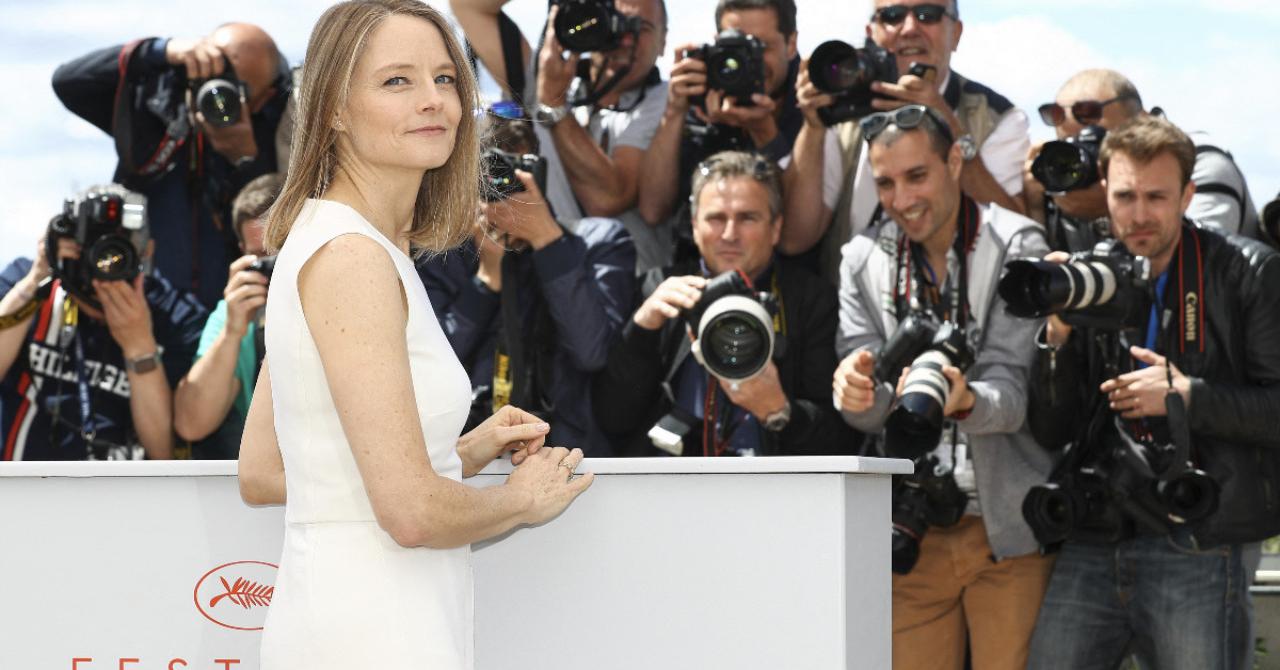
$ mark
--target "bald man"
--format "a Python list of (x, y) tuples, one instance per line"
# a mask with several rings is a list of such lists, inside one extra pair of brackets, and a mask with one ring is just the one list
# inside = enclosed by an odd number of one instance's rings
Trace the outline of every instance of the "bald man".
[[(1040, 115), (1045, 124), (1053, 126), (1059, 139), (1075, 137), (1088, 125), (1099, 125), (1110, 133), (1136, 117), (1147, 115), (1141, 96), (1132, 81), (1119, 72), (1108, 69), (1088, 69), (1073, 75), (1060, 89), (1054, 101), (1040, 106)], [(1204, 132), (1189, 132), (1196, 145), (1196, 160), (1192, 178), (1197, 190), (1186, 215), (1202, 226), (1276, 243), (1260, 232), (1258, 213), (1251, 198), (1244, 176), (1229, 153), (1215, 145)], [(1047, 224), (1053, 248), (1075, 251), (1092, 247), (1099, 231), (1106, 231), (1109, 225), (1105, 192), (1099, 181), (1085, 188), (1047, 196), (1044, 187), (1031, 175), (1030, 168), (1044, 144), (1038, 144), (1032, 148), (1024, 165), (1024, 192), (1029, 208), (1029, 215)]]
[[(229, 206), (240, 188), (259, 175), (285, 168), (277, 159), (277, 133), (285, 114), (291, 83), (289, 67), (270, 36), (261, 27), (244, 23), (227, 23), (201, 38), (147, 38), (95, 51), (59, 67), (52, 77), (54, 91), (69, 110), (114, 137), (118, 160), (114, 180), (146, 195), (156, 248), (155, 267), (176, 287), (193, 292), (210, 308), (222, 297), (230, 261), (238, 255)], [(215, 125), (192, 108), (200, 83), (213, 77), (237, 79), (242, 85), (242, 112), (237, 121), (225, 126)]]

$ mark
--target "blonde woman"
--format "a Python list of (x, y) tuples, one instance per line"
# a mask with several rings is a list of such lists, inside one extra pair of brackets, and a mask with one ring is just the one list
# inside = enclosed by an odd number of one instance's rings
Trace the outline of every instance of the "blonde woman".
[[(280, 250), (268, 298), (267, 356), (247, 419), (239, 466), (241, 496), (251, 504), (286, 502), (286, 533), (276, 588), (263, 636), (262, 670), (289, 668), (469, 669), (472, 663), (472, 595), (469, 544), (526, 524), (538, 524), (556, 516), (592, 482), (592, 476), (573, 477), (582, 452), (543, 446), (548, 427), (530, 414), (508, 407), (467, 435), (458, 436), (469, 411), (470, 384), (436, 320), (410, 256), (411, 250), (444, 250), (469, 234), (477, 195), (476, 82), (458, 43), (440, 13), (414, 0), (355, 0), (329, 8), (310, 36), (287, 182), (268, 219), (267, 244)], [(507, 450), (518, 466), (503, 485), (479, 490), (459, 483)]]

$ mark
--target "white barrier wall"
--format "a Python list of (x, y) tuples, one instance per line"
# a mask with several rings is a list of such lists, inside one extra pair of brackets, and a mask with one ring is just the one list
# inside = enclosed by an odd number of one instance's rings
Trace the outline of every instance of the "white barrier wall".
[[(592, 459), (580, 469), (597, 472), (596, 484), (566, 514), (541, 528), (522, 529), (475, 547), (477, 669), (760, 669), (888, 668), (890, 664), (889, 475), (910, 469), (906, 461), (842, 457), (745, 459)], [(280, 553), (283, 509), (246, 507), (239, 499), (233, 462), (0, 463), (0, 670), (256, 670), (258, 645)], [(510, 466), (500, 462), (468, 482), (478, 486), (499, 484)]]

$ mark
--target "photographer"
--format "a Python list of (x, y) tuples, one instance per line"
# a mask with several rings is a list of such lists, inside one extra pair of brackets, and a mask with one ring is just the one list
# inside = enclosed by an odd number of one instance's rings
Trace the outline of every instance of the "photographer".
[[(1043, 104), (1039, 109), (1042, 121), (1055, 128), (1058, 138), (1086, 149), (1078, 158), (1096, 162), (1099, 138), (1092, 140), (1080, 133), (1090, 126), (1101, 127), (1103, 135), (1134, 118), (1147, 115), (1140, 95), (1133, 83), (1118, 72), (1102, 68), (1081, 71), (1070, 78), (1059, 91), (1054, 102)], [(1094, 170), (1086, 170), (1091, 177), (1064, 190), (1059, 183), (1053, 193), (1046, 194), (1046, 186), (1034, 174), (1032, 168), (1042, 153), (1044, 144), (1036, 144), (1029, 153), (1025, 165), (1023, 179), (1029, 215), (1045, 223), (1054, 249), (1077, 251), (1086, 249), (1108, 234), (1106, 194)], [(1196, 145), (1196, 158), (1192, 178), (1196, 190), (1186, 216), (1203, 226), (1273, 243), (1277, 241), (1260, 229), (1258, 215), (1243, 175), (1230, 154), (1209, 142), (1205, 135), (1197, 133), (1191, 136)], [(1152, 114), (1164, 115), (1157, 108)]]
[[(716, 7), (716, 27), (722, 37), (710, 45), (686, 44), (677, 47), (662, 120), (643, 160), (638, 209), (648, 225), (663, 225), (674, 212), (677, 234), (687, 238), (687, 196), (693, 169), (704, 159), (723, 150), (757, 151), (777, 162), (787, 156), (804, 120), (795, 101), (795, 80), (799, 69), (795, 4), (790, 0), (720, 0)], [(719, 82), (746, 90), (754, 79), (764, 86), (745, 101), (708, 83)], [(708, 78), (708, 61), (717, 68)], [(729, 68), (730, 59), (737, 67)]]
[(1003, 258), (1046, 251), (1040, 226), (1025, 217), (993, 205), (979, 205), (962, 191), (963, 157), (942, 116), (920, 105), (864, 117), (860, 123), (880, 201), (890, 218), (845, 245), (840, 286), (840, 326), (836, 351), (843, 358), (833, 378), (834, 398), (853, 427), (880, 438), (884, 455), (917, 459), (916, 473), (895, 483), (894, 502), (893, 655), (897, 668), (961, 667), (968, 644), (974, 668), (1024, 668), (1033, 624), (1053, 562), (1038, 553), (1037, 542), (1019, 512), (1025, 493), (1048, 474), (1051, 460), (1025, 427), (1027, 380), (1035, 324), (1010, 317), (995, 289)]
[(289, 67), (269, 36), (260, 27), (230, 22), (200, 40), (149, 38), (95, 51), (59, 67), (53, 75), (53, 90), (68, 109), (113, 137), (119, 161), (114, 180), (148, 197), (159, 272), (179, 289), (193, 291), (208, 308), (218, 302), (237, 245), (229, 225), (231, 198), (254, 177), (277, 170), (276, 134), (285, 111), (291, 84)]
[[(874, 81), (869, 83), (870, 110), (886, 110), (908, 104), (922, 104), (940, 112), (961, 149), (965, 164), (960, 181), (965, 194), (980, 204), (993, 203), (1011, 211), (1023, 212), (1021, 167), (1030, 145), (1026, 115), (1000, 94), (951, 70), (951, 54), (958, 46), (963, 28), (956, 0), (875, 0), (875, 9), (866, 29), (867, 37), (891, 56), (900, 76), (896, 82)], [(815, 86), (806, 60), (797, 81), (797, 97), (805, 118), (786, 172), (788, 225), (779, 248), (786, 254), (802, 254), (819, 245), (816, 262), (823, 275), (835, 282), (843, 245), (882, 216), (883, 211), (877, 204), (871, 171), (865, 155), (857, 123), (845, 122), (826, 129), (819, 111), (832, 106), (837, 98)], [(918, 74), (912, 74), (912, 64), (918, 64)]]
[[(861, 439), (843, 424), (830, 404), (829, 379), (834, 368), (835, 292), (820, 280), (773, 254), (781, 225), (781, 184), (777, 168), (763, 156), (728, 151), (708, 158), (693, 175), (693, 238), (701, 254), (700, 261), (646, 272), (637, 308), (594, 384), (596, 414), (604, 431), (615, 437), (624, 455), (746, 456), (751, 455), (857, 454)], [(727, 380), (724, 360), (740, 353), (739, 364), (755, 366)], [(756, 293), (761, 291), (775, 307), (771, 316)], [(713, 286), (735, 285), (715, 296)], [(730, 326), (713, 330), (713, 322)], [(739, 304), (730, 311), (728, 300)], [(729, 347), (731, 356), (718, 353)]]
[(284, 180), (282, 173), (270, 173), (254, 179), (237, 196), (232, 207), (232, 225), (243, 255), (231, 264), (223, 301), (219, 301), (206, 323), (190, 370), (177, 386), (174, 398), (174, 429), (180, 437), (193, 443), (193, 457), (199, 459), (233, 459), (237, 457), (244, 423), (265, 351), (263, 322), (269, 276), (275, 257), (264, 257), (265, 215), (280, 193)]
[[(0, 272), (0, 421), (0, 460), (100, 460), (167, 459), (173, 455), (171, 387), (187, 371), (206, 313), (195, 297), (173, 288), (165, 279), (141, 271), (150, 261), (153, 244), (148, 240), (146, 223), (122, 231), (120, 210), (128, 217), (136, 203), (122, 199), (120, 187), (95, 187), (73, 201), (70, 212), (56, 218), (37, 246), (34, 261), (20, 258)], [(75, 237), (75, 220), (89, 219), (87, 230), (106, 233)], [(104, 250), (93, 262), (81, 255)], [(103, 211), (115, 215), (111, 220), (94, 215)], [(104, 268), (119, 279), (102, 279)], [(110, 264), (114, 258), (125, 258), (117, 267)]]
[[(524, 118), (532, 118), (547, 166), (547, 199), (556, 217), (572, 222), (587, 216), (616, 217), (627, 229), (636, 248), (638, 271), (660, 265), (670, 258), (672, 245), (670, 229), (648, 227), (635, 209), (642, 159), (662, 116), (666, 85), (654, 63), (664, 48), (667, 29), (667, 14), (663, 0), (554, 0), (536, 50), (532, 48), (502, 8), (507, 0), (450, 0), (450, 6), (476, 55), (512, 99), (524, 106)], [(556, 28), (557, 18), (564, 13), (568, 19), (587, 14), (597, 18), (576, 37), (587, 44), (563, 44)]]
[[(553, 218), (533, 174), (519, 169), (514, 174), (523, 190), (488, 196), (493, 201), (482, 203), (473, 241), (454, 251), (420, 259), (418, 269), (443, 330), (470, 376), (474, 396), (468, 429), (508, 404), (530, 410), (551, 424), (551, 440), (577, 447), (592, 457), (610, 457), (611, 449), (592, 416), (589, 376), (604, 366), (607, 352), (621, 330), (634, 286), (635, 249), (624, 229), (614, 219), (590, 218), (562, 224)], [(536, 154), (539, 145), (528, 124), (492, 117), (487, 143), (491, 148), (517, 155)], [(490, 181), (495, 172), (490, 158)]]
[[(1241, 547), (1279, 532), (1280, 441), (1269, 419), (1280, 413), (1280, 362), (1275, 345), (1280, 333), (1280, 258), (1260, 243), (1194, 226), (1185, 214), (1196, 190), (1191, 180), (1196, 159), (1194, 143), (1168, 120), (1142, 115), (1108, 134), (1101, 147), (1100, 166), (1117, 257), (1141, 267), (1147, 258), (1150, 272), (1121, 272), (1114, 297), (1083, 301), (1086, 308), (1113, 308), (1125, 318), (1081, 323), (1086, 311), (1055, 309), (1040, 337), (1028, 419), (1038, 439), (1047, 446), (1070, 445), (1045, 492), (1068, 501), (1063, 514), (1037, 515), (1042, 543), (1062, 545), (1033, 641), (1033, 668), (1112, 668), (1129, 647), (1135, 649), (1144, 667), (1240, 669), (1252, 645)], [(1073, 502), (1083, 495), (1090, 501), (1086, 509)]]

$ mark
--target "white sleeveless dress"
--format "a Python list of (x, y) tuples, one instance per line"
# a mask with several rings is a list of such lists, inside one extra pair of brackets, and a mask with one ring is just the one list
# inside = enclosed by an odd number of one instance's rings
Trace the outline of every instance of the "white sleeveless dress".
[(432, 467), (438, 474), (460, 481), (463, 468), (455, 445), (470, 408), (470, 381), (439, 326), (412, 260), (351, 208), (333, 201), (307, 200), (274, 265), (267, 304), (266, 354), (271, 374), (275, 428), (285, 468), (287, 499), (283, 554), (262, 638), (261, 670), (470, 670), (473, 666), (472, 578), (469, 547), (446, 550), (401, 547), (379, 526), (337, 414), (316, 346), (304, 318), (296, 283), (300, 269), (321, 246), (341, 234), (360, 234), (380, 242), (394, 261), (408, 301), (407, 341), (414, 393)]

